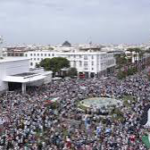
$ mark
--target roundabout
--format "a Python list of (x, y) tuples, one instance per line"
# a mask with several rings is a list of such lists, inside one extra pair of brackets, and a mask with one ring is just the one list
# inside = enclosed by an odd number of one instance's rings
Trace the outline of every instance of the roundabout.
[(106, 110), (110, 109), (114, 107), (117, 107), (122, 105), (122, 101), (120, 100), (114, 99), (116, 98), (101, 97), (96, 97), (92, 98), (85, 99), (81, 101), (80, 100), (80, 105), (86, 108), (101, 109), (106, 109)]

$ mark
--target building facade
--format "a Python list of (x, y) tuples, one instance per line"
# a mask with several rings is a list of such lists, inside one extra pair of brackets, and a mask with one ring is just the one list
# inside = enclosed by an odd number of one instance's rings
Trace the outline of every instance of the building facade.
[(114, 68), (116, 64), (116, 59), (115, 61), (114, 55), (106, 52), (93, 52), (85, 51), (87, 52), (78, 51), (64, 52), (44, 50), (37, 50), (33, 51), (29, 51), (24, 53), (24, 57), (25, 55), (29, 60), (30, 58), (30, 68), (35, 68), (37, 63), (38, 65), (43, 59), (48, 58), (59, 57), (63, 57), (69, 60), (70, 62), (70, 66), (76, 68), (79, 74), (82, 73), (86, 75), (87, 77), (91, 77), (98, 76), (104, 73), (109, 69)]
[(3, 59), (0, 59), (0, 92), (6, 91), (7, 90), (12, 91), (16, 89), (21, 89), (24, 94), (26, 90), (26, 86), (36, 86), (36, 84), (46, 84), (50, 82), (51, 82), (52, 77), (52, 73), (51, 71), (47, 72), (45, 72), (41, 70), (33, 70), (31, 71), (29, 67), (29, 59), (24, 57), (7, 57), (3, 57)]

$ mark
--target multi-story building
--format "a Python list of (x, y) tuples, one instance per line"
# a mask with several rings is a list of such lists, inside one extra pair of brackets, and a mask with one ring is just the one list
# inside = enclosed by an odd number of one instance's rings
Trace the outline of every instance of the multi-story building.
[(81, 51), (77, 50), (65, 51), (58, 51), (40, 50), (37, 50), (33, 51), (29, 51), (24, 53), (24, 57), (25, 56), (30, 59), (30, 68), (35, 68), (37, 63), (38, 65), (41, 61), (42, 60), (46, 58), (61, 57), (67, 58), (70, 62), (70, 66), (76, 68), (79, 74), (82, 73), (86, 75), (87, 77), (91, 77), (98, 76), (107, 72), (108, 72), (112, 71), (116, 64), (116, 62), (113, 54), (105, 52), (96, 51)]

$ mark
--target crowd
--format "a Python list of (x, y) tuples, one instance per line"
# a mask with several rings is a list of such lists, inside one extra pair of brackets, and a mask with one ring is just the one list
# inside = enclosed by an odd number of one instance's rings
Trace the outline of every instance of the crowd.
[[(81, 80), (77, 79), (54, 81), (49, 84), (38, 87), (33, 87), (28, 89), (26, 94), (22, 94), (20, 91), (8, 92), (3, 94), (0, 98), (0, 115), (1, 119), (0, 132), (0, 149), (3, 150), (146, 150), (146, 148), (142, 142), (141, 138), (148, 130), (141, 123), (141, 116), (142, 116), (146, 106), (150, 105), (150, 84), (146, 75), (148, 70), (145, 70), (132, 76), (128, 77), (124, 80), (118, 80), (116, 77), (112, 76), (106, 78), (96, 79), (98, 78)], [(121, 100), (124, 95), (131, 95), (134, 100), (128, 99), (128, 108), (124, 103), (119, 109), (122, 114), (122, 119), (118, 119), (110, 115), (100, 115), (91, 109), (86, 110), (81, 110), (78, 106), (79, 101), (89, 97), (99, 97), (101, 96), (114, 97)], [(51, 98), (58, 98), (56, 102), (51, 101)]]

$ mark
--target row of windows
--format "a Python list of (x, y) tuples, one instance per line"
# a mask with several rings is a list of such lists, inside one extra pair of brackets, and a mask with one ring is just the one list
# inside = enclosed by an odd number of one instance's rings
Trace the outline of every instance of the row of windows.
[(11, 56), (23, 56), (23, 53), (9, 53), (6, 55)]
[(31, 58), (31, 60), (38, 61), (40, 61), (44, 59), (42, 58)]
[[(45, 56), (46, 57), (55, 56), (55, 54), (53, 54), (47, 53), (49, 54), (45, 53), (46, 54), (42, 53), (30, 53), (31, 58), (33, 56)], [(83, 55), (69, 55), (65, 57), (71, 58), (70, 57), (78, 58), (76, 57), (82, 58), (83, 56)], [(84, 60), (85, 59), (86, 60), (88, 60), (89, 56), (88, 55), (84, 55)], [(91, 58), (94, 59), (94, 56), (92, 54)], [(29, 55), (25, 54), (26, 57)]]
[[(89, 70), (89, 68), (85, 67), (84, 70)], [(94, 70), (94, 68), (91, 68), (91, 70)]]
[[(31, 61), (39, 61), (43, 60), (43, 58), (31, 58)], [(84, 64), (84, 66), (88, 66), (88, 61), (85, 61)], [(82, 64), (82, 61), (79, 61), (79, 65), (81, 68)], [(93, 62), (92, 60), (91, 65), (94, 66), (94, 61)], [(76, 65), (76, 61), (72, 62)]]
[[(52, 56), (56, 56), (53, 54), (48, 54), (44, 53), (46, 54), (41, 53), (39, 54), (40, 53), (35, 54), (37, 53), (32, 54), (31, 52), (30, 56), (32, 57), (33, 56), (43, 56), (47, 57), (50, 56), (48, 57)], [(24, 55), (27, 57), (27, 54)]]
[[(88, 62), (81, 63), (83, 62), (81, 61), (79, 61), (79, 67), (82, 67), (84, 63), (84, 68), (90, 68), (89, 67), (89, 66)], [(78, 62), (75, 61), (71, 62), (71, 63), (73, 67), (77, 67), (77, 63)], [(91, 64), (93, 69), (91, 70), (95, 69), (93, 67), (94, 66), (94, 62), (91, 63)], [(86, 70), (87, 69), (85, 69), (85, 70)]]

